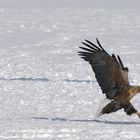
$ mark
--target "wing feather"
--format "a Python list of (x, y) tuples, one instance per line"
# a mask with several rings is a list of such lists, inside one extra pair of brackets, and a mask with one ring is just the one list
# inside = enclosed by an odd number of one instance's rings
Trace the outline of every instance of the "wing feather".
[(119, 95), (121, 91), (121, 88), (127, 84), (129, 83), (125, 80), (125, 79), (122, 72), (122, 67), (123, 65), (121, 60), (119, 56), (118, 59), (118, 61), (114, 54), (111, 56), (107, 53), (101, 45), (97, 38), (96, 41), (99, 46), (98, 46), (87, 40), (86, 41), (85, 39), (86, 43), (83, 42), (83, 44), (87, 47), (79, 47), (84, 50), (86, 51), (79, 51), (78, 54), (85, 60), (89, 62), (92, 67), (93, 70), (95, 74), (95, 76), (103, 92), (104, 93), (105, 93), (108, 99), (113, 99)]
[(116, 57), (118, 57), (119, 63), (121, 67), (121, 69), (122, 75), (125, 81), (125, 82), (129, 84), (129, 80), (128, 75), (129, 70), (126, 66), (125, 68), (124, 66), (121, 59), (119, 55)]

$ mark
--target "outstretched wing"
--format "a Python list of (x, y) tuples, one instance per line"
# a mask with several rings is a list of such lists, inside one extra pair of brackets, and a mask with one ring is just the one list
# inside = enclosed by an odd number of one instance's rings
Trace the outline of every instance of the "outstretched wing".
[(110, 56), (104, 49), (99, 42), (98, 39), (96, 39), (98, 44), (98, 46), (87, 40), (84, 41), (86, 42), (81, 42), (87, 47), (79, 47), (85, 51), (79, 51), (78, 53), (81, 57), (82, 58), (90, 63), (94, 72), (95, 72), (95, 76), (103, 92), (104, 93), (105, 93), (107, 98), (109, 99), (113, 99), (118, 96), (121, 92), (122, 87), (128, 85), (128, 83), (123, 76), (123, 72), (121, 63), (121, 59), (117, 58), (120, 60), (118, 61), (115, 56), (115, 55)]

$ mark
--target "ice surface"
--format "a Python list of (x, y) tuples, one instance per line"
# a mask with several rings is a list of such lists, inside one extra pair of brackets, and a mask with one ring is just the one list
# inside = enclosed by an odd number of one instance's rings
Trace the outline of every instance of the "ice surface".
[[(140, 121), (136, 116), (128, 117), (122, 110), (110, 115), (105, 115), (98, 118), (96, 116), (98, 106), (100, 105), (104, 98), (94, 76), (90, 66), (77, 56), (78, 47), (84, 39), (88, 39), (94, 42), (97, 36), (105, 49), (111, 53), (120, 54), (124, 62), (130, 69), (130, 82), (133, 84), (140, 84), (139, 74), (140, 76), (140, 39), (140, 10), (86, 9), (59, 8), (57, 9), (6, 9), (0, 10), (0, 95), (0, 139), (30, 139), (73, 140), (114, 139), (131, 139), (140, 138)], [(133, 105), (140, 110), (139, 95), (137, 95), (132, 101)]]

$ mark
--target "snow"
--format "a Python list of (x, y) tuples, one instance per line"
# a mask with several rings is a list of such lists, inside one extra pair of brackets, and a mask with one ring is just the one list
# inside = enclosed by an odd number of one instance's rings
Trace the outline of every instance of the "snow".
[[(130, 69), (130, 83), (139, 85), (140, 62), (139, 61), (140, 43), (139, 39), (140, 35), (140, 17), (139, 10), (119, 9), (78, 9), (74, 8), (38, 9), (12, 9), (1, 9), (0, 14), (0, 86), (0, 139), (30, 139), (71, 140), (112, 139), (116, 140), (125, 139), (140, 139), (140, 121), (138, 117), (134, 115), (130, 117), (128, 116), (121, 110), (115, 113), (98, 117), (97, 116), (100, 106), (104, 101), (104, 97), (97, 83), (91, 68), (88, 63), (85, 62), (77, 55), (78, 47), (84, 39), (88, 39), (94, 42), (96, 37), (98, 37), (101, 43), (108, 52), (118, 54), (121, 56), (124, 62)], [(140, 111), (139, 95), (138, 95), (132, 100), (132, 104)]]

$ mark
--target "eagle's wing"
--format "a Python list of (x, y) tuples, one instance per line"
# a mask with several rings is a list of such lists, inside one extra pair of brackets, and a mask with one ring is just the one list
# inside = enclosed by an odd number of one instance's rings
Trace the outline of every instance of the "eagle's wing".
[(113, 99), (118, 96), (121, 92), (121, 89), (125, 86), (129, 84), (128, 79), (127, 81), (125, 77), (124, 79), (124, 71), (123, 69), (124, 67), (120, 58), (121, 57), (116, 58), (115, 55), (110, 56), (103, 48), (99, 42), (98, 39), (96, 39), (99, 46), (97, 46), (91, 42), (87, 40), (84, 40), (87, 42), (81, 42), (87, 47), (79, 47), (85, 51), (80, 51), (78, 52), (81, 57), (82, 58), (90, 63), (94, 72), (95, 72), (95, 76), (103, 92), (104, 93), (105, 93), (107, 98), (109, 99)]
[[(123, 78), (127, 84), (129, 84), (129, 80), (128, 75), (129, 70), (126, 66), (125, 68), (124, 66), (121, 59), (119, 55), (118, 54), (116, 59), (116, 56), (113, 54), (112, 53), (112, 58), (120, 65), (121, 69), (121, 71)], [(117, 58), (118, 58), (118, 59), (117, 60)]]

